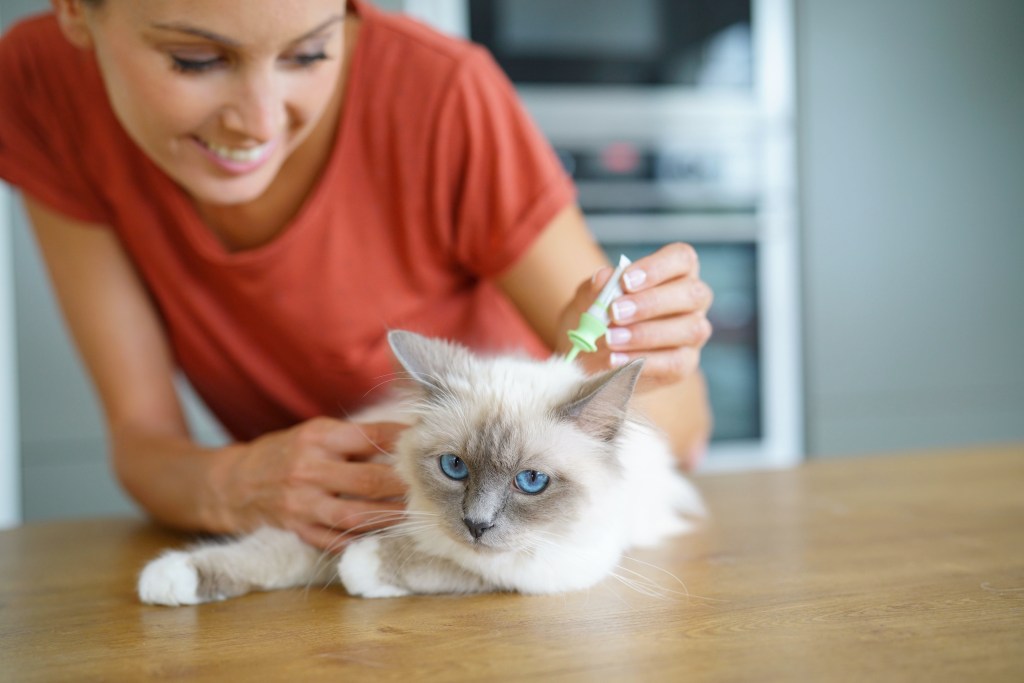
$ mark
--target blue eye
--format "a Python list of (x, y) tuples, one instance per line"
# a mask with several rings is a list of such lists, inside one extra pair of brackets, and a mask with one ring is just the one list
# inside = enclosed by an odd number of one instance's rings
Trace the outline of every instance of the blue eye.
[(549, 476), (541, 472), (533, 470), (525, 470), (518, 473), (515, 478), (515, 482), (518, 489), (525, 493), (532, 495), (538, 494), (546, 488), (549, 482)]
[(440, 465), (441, 469), (445, 475), (454, 480), (464, 480), (468, 475), (468, 467), (465, 462), (455, 455), (450, 453), (446, 453), (440, 456)]

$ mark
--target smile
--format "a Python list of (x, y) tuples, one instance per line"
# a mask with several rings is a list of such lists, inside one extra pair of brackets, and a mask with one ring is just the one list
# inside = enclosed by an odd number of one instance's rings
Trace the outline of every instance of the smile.
[(277, 145), (277, 138), (258, 146), (242, 148), (224, 146), (209, 142), (197, 137), (192, 137), (200, 149), (213, 161), (227, 170), (235, 172), (244, 172), (255, 169), (268, 159)]

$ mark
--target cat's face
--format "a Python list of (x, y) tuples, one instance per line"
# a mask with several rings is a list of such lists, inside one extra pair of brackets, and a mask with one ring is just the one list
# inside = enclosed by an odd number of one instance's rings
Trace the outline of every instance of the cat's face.
[(593, 503), (615, 487), (620, 468), (613, 447), (640, 365), (592, 379), (584, 378), (575, 368), (531, 361), (481, 360), (459, 347), (405, 333), (392, 333), (391, 341), (397, 357), (423, 388), (417, 423), (402, 437), (400, 466), (411, 486), (410, 505), (414, 521), (423, 522), (415, 513), (424, 513), (450, 537), (480, 551), (526, 550), (547, 543), (556, 543), (578, 523)]

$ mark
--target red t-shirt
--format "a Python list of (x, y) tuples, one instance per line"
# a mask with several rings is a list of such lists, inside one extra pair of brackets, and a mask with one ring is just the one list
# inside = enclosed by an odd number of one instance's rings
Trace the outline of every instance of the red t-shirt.
[(136, 147), (113, 116), (93, 55), (68, 44), (51, 14), (27, 20), (12, 28), (0, 43), (0, 177), (67, 216), (113, 228), (140, 272), (162, 317), (176, 360), (213, 412), (236, 438), (245, 439), (319, 415), (341, 415), (374, 399), (396, 370), (384, 334), (395, 327), (457, 340), (484, 351), (517, 348), (541, 357), (549, 352), (493, 283), (493, 278), (514, 264), (549, 221), (575, 198), (571, 182), (519, 103), (509, 82), (482, 48), (439, 34), (411, 20), (355, 2), (362, 20), (333, 151), (321, 178), (292, 222), (270, 244), (237, 253), (228, 252), (200, 219), (188, 196)]

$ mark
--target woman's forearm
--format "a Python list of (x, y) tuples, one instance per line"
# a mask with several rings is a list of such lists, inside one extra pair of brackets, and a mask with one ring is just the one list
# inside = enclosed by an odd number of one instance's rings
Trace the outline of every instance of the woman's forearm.
[(138, 422), (115, 421), (112, 430), (115, 469), (124, 487), (155, 520), (181, 530), (226, 533), (246, 532), (265, 524), (296, 532), (305, 542), (323, 548), (334, 548), (347, 530), (363, 531), (375, 527), (369, 522), (382, 514), (390, 520), (405, 507), (400, 499), (407, 487), (391, 465), (370, 461), (371, 457), (390, 448), (405, 425), (394, 423), (359, 424), (320, 416), (286, 429), (267, 433), (247, 443), (237, 443), (219, 448), (202, 448), (187, 438), (184, 428), (170, 430), (141, 426)]
[(122, 485), (135, 501), (156, 520), (175, 529), (216, 533), (230, 533), (240, 531), (240, 524), (230, 505), (229, 473), (240, 454), (241, 445), (212, 448), (201, 447), (185, 436), (155, 434), (129, 425), (111, 428), (111, 439), (115, 471)]
[(682, 382), (637, 393), (633, 399), (649, 418), (667, 435), (678, 463), (686, 469), (693, 469), (704, 455), (709, 441), (712, 427), (712, 419), (704, 377), (700, 372)]

